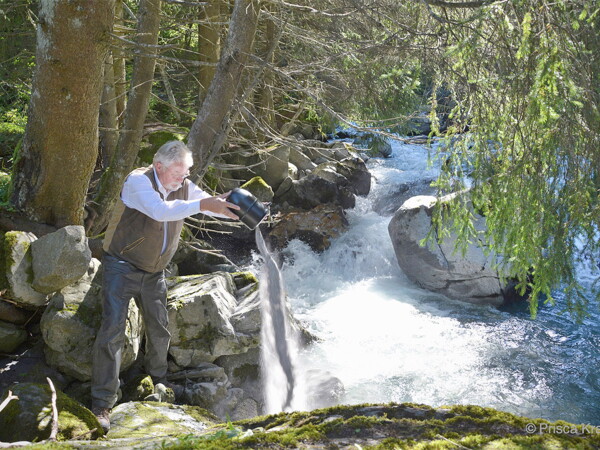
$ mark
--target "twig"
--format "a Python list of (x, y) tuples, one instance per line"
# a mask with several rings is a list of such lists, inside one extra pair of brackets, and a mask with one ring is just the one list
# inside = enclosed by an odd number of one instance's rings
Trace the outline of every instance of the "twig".
[(58, 413), (56, 404), (57, 396), (55, 388), (51, 379), (47, 376), (47, 380), (51, 390), (52, 396), (51, 395), (52, 412), (53, 416), (51, 433), (48, 440), (52, 441), (56, 441), (58, 433)]
[(1, 411), (7, 406), (10, 401), (19, 399), (18, 396), (13, 395), (12, 393), (9, 389), (7, 397), (0, 405), (0, 411)]
[(441, 438), (444, 440), (445, 440), (462, 449), (471, 450), (469, 447), (464, 446), (449, 439), (445, 437), (440, 434), (439, 434), (435, 436)]

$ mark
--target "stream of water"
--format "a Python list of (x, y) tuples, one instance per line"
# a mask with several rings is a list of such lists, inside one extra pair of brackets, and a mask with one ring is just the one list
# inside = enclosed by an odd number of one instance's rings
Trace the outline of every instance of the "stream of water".
[[(374, 177), (371, 192), (366, 198), (358, 198), (356, 208), (346, 211), (351, 228), (320, 255), (300, 241), (292, 241), (283, 251), (282, 278), (293, 313), (320, 341), (294, 355), (298, 373), (325, 373), (341, 382), (345, 391), (336, 401), (342, 405), (369, 402), (414, 402), (437, 406), (452, 404), (473, 404), (492, 407), (521, 415), (600, 426), (600, 356), (600, 314), (595, 310), (583, 324), (576, 324), (567, 314), (561, 314), (561, 295), (557, 293), (558, 303), (555, 307), (541, 306), (537, 318), (532, 320), (525, 305), (504, 310), (464, 303), (425, 291), (412, 284), (399, 269), (387, 230), (388, 223), (398, 205), (393, 204), (399, 186), (435, 177), (437, 169), (427, 165), (428, 149), (423, 146), (394, 143), (392, 158), (371, 158), (367, 164)], [(311, 408), (310, 400), (300, 397), (305, 391), (299, 386), (292, 405), (294, 409)]]

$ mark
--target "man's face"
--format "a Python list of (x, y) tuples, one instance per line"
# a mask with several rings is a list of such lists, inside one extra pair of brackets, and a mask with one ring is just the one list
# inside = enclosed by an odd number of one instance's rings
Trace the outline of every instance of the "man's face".
[(189, 166), (183, 162), (174, 162), (168, 167), (158, 161), (155, 165), (158, 178), (160, 182), (167, 191), (174, 191), (180, 188), (184, 180), (189, 174)]

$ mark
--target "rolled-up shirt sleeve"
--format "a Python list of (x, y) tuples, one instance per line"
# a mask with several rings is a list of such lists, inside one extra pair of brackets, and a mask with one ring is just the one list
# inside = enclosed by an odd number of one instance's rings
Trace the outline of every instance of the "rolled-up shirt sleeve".
[(121, 194), (121, 198), (123, 202), (127, 207), (135, 209), (147, 215), (154, 220), (163, 222), (180, 220), (200, 212), (211, 216), (226, 217), (220, 214), (213, 213), (209, 211), (200, 211), (200, 201), (211, 196), (193, 183), (189, 183), (188, 200), (164, 200), (161, 196), (153, 187), (148, 177), (141, 173), (131, 173), (125, 182)]

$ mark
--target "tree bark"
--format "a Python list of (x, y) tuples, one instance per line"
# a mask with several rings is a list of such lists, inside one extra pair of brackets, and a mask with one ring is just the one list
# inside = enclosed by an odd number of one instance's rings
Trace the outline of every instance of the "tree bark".
[[(275, 121), (274, 100), (272, 86), (274, 79), (272, 70), (267, 70), (263, 77), (262, 85), (257, 95), (258, 101), (258, 109), (260, 117), (268, 126), (275, 126)], [(266, 27), (264, 48), (261, 55), (269, 65), (273, 65), (275, 60), (275, 53), (271, 48), (275, 43), (277, 27), (272, 19), (268, 18), (266, 22)]]
[(104, 65), (103, 88), (99, 114), (99, 146), (101, 155), (102, 167), (108, 167), (115, 153), (118, 140), (117, 101), (116, 100), (115, 84), (114, 61), (113, 56), (109, 52)]
[(36, 63), (29, 109), (28, 121), (21, 151), (13, 169), (13, 187), (10, 203), (26, 213), (31, 219), (58, 226), (83, 223), (84, 207), (87, 188), (97, 158), (98, 126), (98, 105), (100, 101), (102, 86), (102, 67), (107, 51), (113, 24), (114, 0), (92, 2), (81, 0), (44, 0), (40, 2), (37, 32)]
[(211, 65), (201, 65), (199, 69), (199, 105), (201, 105), (205, 98), (209, 87), (214, 77), (217, 61), (218, 63), (221, 48), (220, 37), (220, 25), (217, 23), (225, 21), (221, 19), (221, 8), (222, 0), (209, 0), (202, 10), (198, 27), (198, 45), (199, 61)]
[(132, 79), (125, 111), (124, 124), (120, 131), (117, 149), (109, 167), (103, 174), (100, 181), (99, 189), (92, 206), (97, 215), (93, 219), (93, 223), (86, 223), (86, 228), (91, 235), (99, 234), (103, 231), (108, 222), (112, 208), (119, 194), (125, 178), (134, 167), (142, 137), (144, 123), (149, 107), (149, 103), (154, 76), (160, 19), (161, 5), (161, 0), (141, 0), (139, 10), (137, 40), (138, 46), (135, 50)]
[(230, 117), (237, 99), (243, 71), (248, 57), (251, 51), (259, 16), (259, 0), (235, 0), (232, 16), (230, 20), (227, 43), (217, 66), (216, 72), (203, 103), (189, 133), (188, 146), (194, 154), (196, 161), (194, 174), (203, 174), (220, 149), (226, 137), (230, 124)]
[[(115, 95), (116, 106), (117, 122), (120, 127), (123, 123), (123, 119), (126, 102), (126, 59), (123, 50), (116, 45), (113, 50), (113, 63)], [(123, 5), (123, 0), (116, 0), (115, 7), (115, 34), (118, 36), (123, 36), (125, 27)]]

